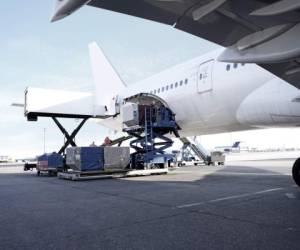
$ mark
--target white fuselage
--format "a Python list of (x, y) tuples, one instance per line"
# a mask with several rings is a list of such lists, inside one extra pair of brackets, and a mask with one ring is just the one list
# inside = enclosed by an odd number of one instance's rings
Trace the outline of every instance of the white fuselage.
[[(291, 127), (300, 125), (300, 91), (296, 88), (265, 70), (255, 64), (236, 64), (219, 62), (217, 59), (223, 49), (221, 49), (171, 68), (142, 81), (131, 85), (119, 95), (124, 98), (140, 93), (152, 93), (164, 99), (171, 109), (176, 115), (176, 121), (182, 129), (180, 134), (184, 136), (198, 135), (237, 131), (271, 127)], [(101, 122), (109, 126), (118, 129), (122, 126), (120, 117), (106, 119)]]

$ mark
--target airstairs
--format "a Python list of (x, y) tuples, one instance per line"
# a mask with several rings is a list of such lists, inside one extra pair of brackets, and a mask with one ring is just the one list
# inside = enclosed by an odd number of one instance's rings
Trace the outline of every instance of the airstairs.
[(210, 165), (212, 163), (211, 160), (211, 153), (207, 150), (200, 144), (195, 141), (187, 137), (181, 137), (180, 139), (183, 144), (182, 151), (183, 156), (186, 153), (193, 152), (198, 158), (203, 160), (206, 165)]

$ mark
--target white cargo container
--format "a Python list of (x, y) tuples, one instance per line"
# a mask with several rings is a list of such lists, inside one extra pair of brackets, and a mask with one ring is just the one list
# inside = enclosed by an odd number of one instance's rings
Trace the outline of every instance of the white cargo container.
[(104, 147), (104, 169), (107, 170), (111, 170), (124, 169), (130, 165), (130, 148), (128, 147)]
[(122, 114), (123, 122), (125, 125), (129, 127), (138, 125), (139, 123), (139, 117), (138, 104), (134, 103), (126, 103), (122, 108)]

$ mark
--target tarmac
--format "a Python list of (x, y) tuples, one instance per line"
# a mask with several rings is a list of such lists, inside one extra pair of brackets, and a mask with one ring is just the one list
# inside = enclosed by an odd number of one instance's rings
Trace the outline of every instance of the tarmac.
[(37, 177), (35, 171), (24, 173), (21, 167), (0, 167), (0, 249), (150, 249), (293, 249), (300, 249), (300, 188), (295, 185), (291, 176), (291, 167), (294, 160), (286, 159), (268, 160), (230, 162), (223, 166), (189, 166), (173, 170), (167, 175), (98, 180), (77, 182), (57, 179), (56, 177)]

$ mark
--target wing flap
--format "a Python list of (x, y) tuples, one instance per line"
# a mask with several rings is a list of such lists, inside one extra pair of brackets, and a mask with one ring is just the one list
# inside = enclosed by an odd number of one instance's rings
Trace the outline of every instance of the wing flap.
[(128, 0), (127, 1), (111, 0), (104, 1), (100, 0), (92, 0), (88, 5), (108, 10), (146, 19), (166, 24), (172, 25), (176, 23), (177, 19), (181, 17), (187, 9), (193, 5), (193, 2), (198, 2), (194, 0), (190, 1), (178, 0)]

